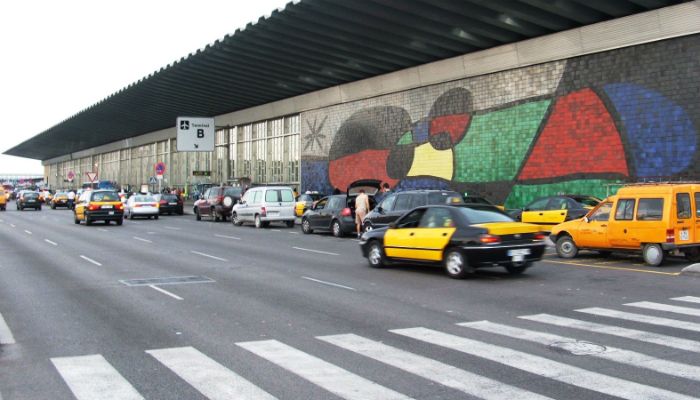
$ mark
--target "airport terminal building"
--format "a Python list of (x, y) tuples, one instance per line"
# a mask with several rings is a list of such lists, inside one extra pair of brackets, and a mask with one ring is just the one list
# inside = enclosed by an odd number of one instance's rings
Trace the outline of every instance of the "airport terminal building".
[[(508, 207), (517, 207), (537, 197), (562, 192), (604, 196), (621, 183), (651, 180), (700, 180), (700, 2), (675, 0), (551, 1), (480, 1), (300, 0), (132, 84), (11, 149), (6, 154), (43, 160), (46, 180), (52, 188), (79, 187), (88, 172), (97, 172), (100, 179), (133, 185), (148, 184), (157, 162), (166, 164), (163, 185), (179, 188), (201, 182), (282, 183), (327, 193), (359, 179), (378, 179), (396, 188), (448, 188), (482, 195)], [(175, 118), (182, 116), (215, 117), (216, 127), (214, 152), (177, 152)]]

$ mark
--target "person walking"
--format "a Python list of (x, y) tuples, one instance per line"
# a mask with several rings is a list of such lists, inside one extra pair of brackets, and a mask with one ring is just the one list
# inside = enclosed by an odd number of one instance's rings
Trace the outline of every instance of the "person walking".
[(355, 218), (357, 233), (357, 237), (360, 238), (362, 233), (362, 227), (363, 221), (369, 210), (369, 198), (365, 193), (364, 189), (360, 189), (358, 195), (355, 200)]
[(76, 195), (74, 191), (72, 190), (70, 190), (67, 195), (68, 201), (68, 207), (69, 209), (73, 209), (74, 207), (75, 197)]

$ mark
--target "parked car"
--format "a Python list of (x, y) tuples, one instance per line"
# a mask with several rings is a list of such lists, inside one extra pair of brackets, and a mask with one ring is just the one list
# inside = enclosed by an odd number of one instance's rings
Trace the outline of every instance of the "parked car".
[(253, 223), (256, 228), (267, 227), (270, 222), (283, 222), (289, 227), (293, 227), (295, 223), (295, 205), (293, 193), (291, 187), (281, 186), (260, 186), (249, 189), (245, 194), (239, 203), (235, 204), (232, 210), (231, 219), (233, 224), (239, 226), (246, 222)]
[[(133, 219), (136, 217), (142, 217), (158, 219), (159, 217), (159, 202), (151, 195), (146, 195), (139, 194), (132, 196), (128, 199), (124, 208), (124, 214), (125, 218)], [(120, 203), (121, 199), (119, 199)]]
[(57, 192), (53, 197), (50, 202), (50, 206), (52, 209), (56, 209), (58, 207), (64, 207), (68, 208), (70, 207), (68, 201), (68, 194), (64, 192)]
[(647, 265), (656, 266), (662, 264), (666, 256), (673, 253), (683, 255), (692, 262), (700, 262), (700, 191), (700, 183), (690, 184), (669, 184), (650, 184), (626, 186), (619, 189), (616, 195), (610, 196), (583, 218), (557, 225), (552, 229), (551, 238), (556, 244), (557, 255), (563, 258), (574, 258), (580, 249), (591, 249), (606, 255), (613, 251), (641, 253)]
[(116, 221), (117, 225), (122, 225), (123, 219), (124, 207), (117, 192), (112, 190), (88, 190), (83, 191), (73, 209), (75, 224), (79, 224), (83, 220), (86, 225), (90, 225), (95, 221), (101, 220), (108, 224), (112, 221)]
[(7, 199), (7, 195), (4, 189), (0, 187), (0, 209), (1, 211), (5, 211), (6, 209)]
[(184, 215), (184, 205), (183, 201), (181, 197), (175, 194), (155, 194), (154, 196), (155, 200), (159, 203), (159, 214), (166, 214), (171, 215), (175, 213), (179, 215)]
[(308, 193), (301, 194), (296, 197), (295, 213), (297, 217), (301, 217), (307, 209), (310, 209), (314, 203), (324, 197), (324, 195), (317, 192), (306, 192)]
[(351, 208), (348, 203), (348, 196), (344, 194), (325, 197), (319, 200), (309, 209), (304, 214), (301, 221), (302, 233), (309, 234), (316, 230), (325, 231), (330, 231), (335, 237), (341, 237), (344, 235), (354, 233), (356, 230), (354, 215)]
[(454, 191), (438, 190), (411, 190), (400, 192), (387, 194), (379, 204), (368, 213), (364, 220), (363, 227), (365, 231), (388, 226), (391, 223), (395, 221), (409, 210), (419, 206), (430, 205), (443, 205), (455, 202), (462, 202), (462, 198), (460, 194)]
[(403, 262), (432, 265), (442, 265), (448, 276), (458, 279), (465, 278), (479, 268), (502, 266), (511, 274), (520, 274), (542, 258), (545, 248), (545, 236), (536, 225), (517, 222), (499, 209), (489, 205), (432, 205), (415, 208), (387, 227), (365, 232), (361, 237), (360, 246), (371, 267), (378, 268), (393, 262)]
[(32, 191), (21, 191), (16, 201), (16, 205), (17, 209), (21, 211), (27, 208), (32, 208), (40, 211), (42, 206), (39, 197), (39, 193)]
[(210, 216), (216, 221), (224, 221), (231, 216), (231, 211), (234, 205), (241, 199), (242, 193), (242, 188), (234, 186), (218, 186), (208, 188), (200, 198), (194, 204), (193, 210), (197, 220), (201, 220), (201, 216)]
[(601, 200), (595, 197), (586, 195), (557, 195), (536, 199), (521, 210), (515, 210), (510, 213), (515, 220), (540, 225), (543, 230), (550, 231), (553, 226), (563, 222), (578, 219), (584, 216), (593, 208), (599, 204)]

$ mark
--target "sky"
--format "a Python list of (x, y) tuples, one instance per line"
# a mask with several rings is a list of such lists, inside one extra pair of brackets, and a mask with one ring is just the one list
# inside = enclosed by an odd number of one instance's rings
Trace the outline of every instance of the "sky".
[[(0, 1), (0, 13), (3, 17), (0, 26), (0, 117), (3, 129), (0, 133), (0, 153), (46, 130), (149, 74), (235, 31), (285, 5), (291, 0), (44, 0), (23, 1)], [(40, 161), (0, 155), (0, 174), (44, 174)]]

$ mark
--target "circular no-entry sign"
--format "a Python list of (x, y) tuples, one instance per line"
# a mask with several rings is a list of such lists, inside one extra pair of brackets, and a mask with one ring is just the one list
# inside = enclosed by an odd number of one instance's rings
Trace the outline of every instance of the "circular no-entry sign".
[(161, 162), (159, 162), (155, 164), (155, 169), (156, 175), (162, 175), (164, 174), (166, 170), (166, 166), (165, 163)]
[(75, 173), (73, 171), (69, 171), (67, 175), (67, 179), (72, 181), (75, 177)]

